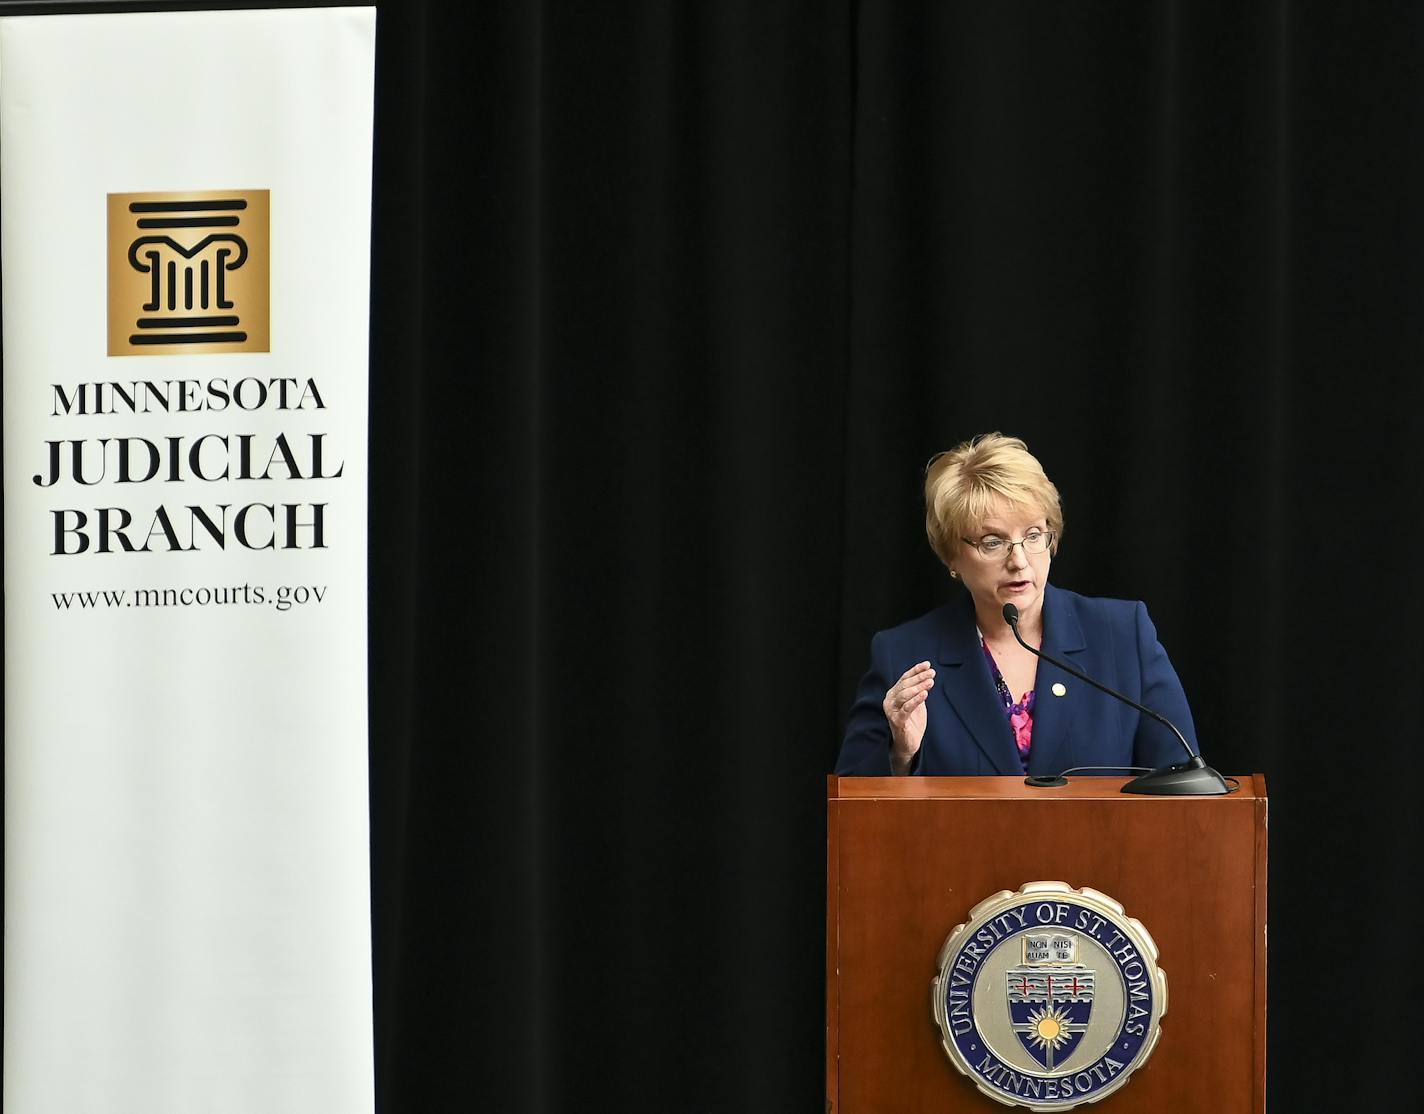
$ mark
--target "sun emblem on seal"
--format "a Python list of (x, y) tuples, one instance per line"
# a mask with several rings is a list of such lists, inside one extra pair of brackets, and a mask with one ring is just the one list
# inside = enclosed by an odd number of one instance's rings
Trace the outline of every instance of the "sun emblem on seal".
[(1091, 888), (1073, 889), (1064, 882), (1028, 882), (1015, 893), (1004, 890), (971, 908), (968, 921), (954, 928), (941, 951), (933, 987), (934, 1015), (951, 1061), (987, 1095), (1004, 1104), (1039, 1111), (1061, 1111), (1101, 1099), (1124, 1085), (1155, 1049), (1167, 1003), (1166, 975), (1157, 965), (1158, 950), (1146, 928), (1113, 899)]
[(1070, 1039), (1068, 1028), (1071, 1023), (1070, 1018), (1058, 1006), (1046, 1006), (1029, 1013), (1029, 1044), (1049, 1056), (1062, 1051)]

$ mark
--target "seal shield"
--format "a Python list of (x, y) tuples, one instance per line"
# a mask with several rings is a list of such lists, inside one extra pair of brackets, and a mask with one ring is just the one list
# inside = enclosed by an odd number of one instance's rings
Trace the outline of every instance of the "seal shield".
[(1050, 1070), (1071, 1057), (1083, 1034), (1088, 1030), (1091, 1017), (1095, 973), (1081, 966), (1065, 971), (1045, 970), (1031, 966), (1010, 968), (1007, 974), (1007, 993), (1012, 1026), (1024, 1047), (1044, 1069)]

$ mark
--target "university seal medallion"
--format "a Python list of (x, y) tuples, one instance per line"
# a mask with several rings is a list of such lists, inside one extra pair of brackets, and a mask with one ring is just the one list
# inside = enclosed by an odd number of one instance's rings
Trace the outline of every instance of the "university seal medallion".
[(1101, 1099), (1122, 1087), (1153, 1052), (1167, 1006), (1166, 974), (1157, 966), (1158, 950), (1146, 928), (1113, 899), (1090, 888), (1074, 889), (1061, 882), (1029, 882), (1016, 893), (1002, 891), (971, 908), (968, 920), (953, 929), (940, 952), (933, 988), (933, 1011), (950, 1061), (984, 1093), (1002, 1103), (1038, 1111), (1063, 1111)]

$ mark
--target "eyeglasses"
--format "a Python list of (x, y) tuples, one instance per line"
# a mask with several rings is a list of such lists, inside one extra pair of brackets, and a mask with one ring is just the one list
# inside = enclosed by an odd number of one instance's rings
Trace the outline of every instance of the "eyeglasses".
[(1026, 533), (1020, 541), (1012, 541), (993, 534), (987, 535), (977, 541), (966, 538), (961, 539), (964, 543), (973, 547), (986, 559), (1006, 558), (1015, 546), (1021, 546), (1026, 555), (1040, 555), (1052, 546), (1055, 535), (1053, 531), (1033, 529)]

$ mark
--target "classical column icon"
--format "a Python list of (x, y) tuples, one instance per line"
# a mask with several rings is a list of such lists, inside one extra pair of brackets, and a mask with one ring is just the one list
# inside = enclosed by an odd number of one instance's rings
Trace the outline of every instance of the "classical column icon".
[(109, 355), (269, 351), (268, 191), (202, 191), (183, 194), (109, 194)]

